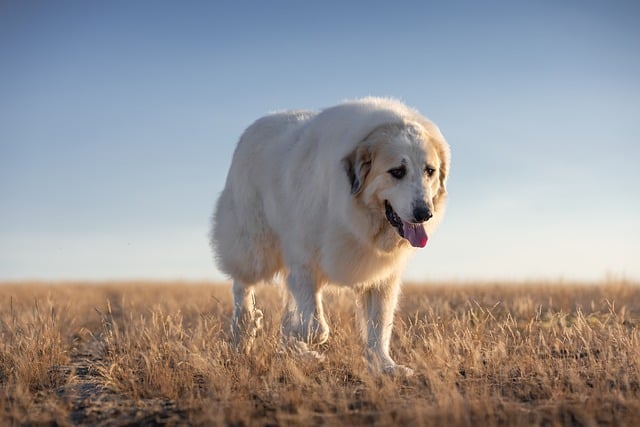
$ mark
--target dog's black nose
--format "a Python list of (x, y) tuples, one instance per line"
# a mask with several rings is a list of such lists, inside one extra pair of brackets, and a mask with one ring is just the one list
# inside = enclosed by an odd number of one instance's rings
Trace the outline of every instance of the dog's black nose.
[(431, 210), (425, 205), (423, 206), (419, 206), (414, 208), (413, 213), (415, 221), (418, 223), (424, 222), (429, 220), (432, 216)]

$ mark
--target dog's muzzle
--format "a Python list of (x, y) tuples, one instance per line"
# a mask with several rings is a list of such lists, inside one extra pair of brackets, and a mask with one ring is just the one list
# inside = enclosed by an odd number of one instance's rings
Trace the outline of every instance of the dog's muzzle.
[(428, 237), (423, 225), (422, 222), (428, 220), (432, 215), (429, 209), (427, 207), (426, 212), (415, 212), (418, 209), (414, 210), (414, 217), (421, 219), (424, 218), (420, 223), (413, 223), (405, 221), (397, 214), (389, 202), (385, 199), (385, 215), (390, 224), (396, 229), (400, 237), (404, 238), (410, 242), (413, 247), (424, 247), (428, 241)]

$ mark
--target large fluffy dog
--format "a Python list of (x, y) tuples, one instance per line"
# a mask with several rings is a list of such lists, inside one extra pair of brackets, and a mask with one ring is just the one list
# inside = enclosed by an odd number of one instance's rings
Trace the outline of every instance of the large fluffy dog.
[(329, 283), (355, 289), (362, 310), (361, 325), (369, 362), (374, 369), (410, 373), (409, 369), (395, 364), (389, 353), (394, 310), (397, 303), (401, 270), (414, 247), (425, 247), (429, 234), (442, 216), (446, 198), (445, 184), (449, 168), (449, 148), (437, 127), (414, 110), (395, 100), (367, 98), (331, 107), (320, 112), (290, 111), (269, 115), (258, 120), (245, 131), (237, 145), (224, 189), (217, 203), (213, 224), (212, 239), (219, 268), (233, 278), (234, 305), (232, 334), (238, 345), (247, 350), (262, 322), (262, 312), (255, 307), (253, 286), (279, 275), (286, 277), (289, 293), (286, 313), (282, 321), (282, 332), (299, 348), (308, 348), (308, 344), (325, 342), (330, 332), (323, 313), (322, 288)]

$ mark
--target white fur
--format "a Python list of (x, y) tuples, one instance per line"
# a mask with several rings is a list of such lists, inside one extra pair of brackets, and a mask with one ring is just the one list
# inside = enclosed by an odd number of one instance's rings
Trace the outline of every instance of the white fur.
[[(377, 98), (365, 98), (326, 109), (320, 112), (292, 111), (277, 113), (259, 119), (244, 132), (235, 151), (224, 189), (217, 203), (213, 224), (212, 239), (219, 268), (233, 278), (234, 308), (232, 334), (238, 343), (248, 350), (262, 321), (262, 312), (255, 308), (253, 286), (279, 275), (286, 277), (289, 296), (282, 330), (287, 339), (304, 344), (323, 343), (328, 339), (329, 329), (323, 313), (322, 288), (328, 284), (352, 287), (356, 291), (362, 311), (362, 332), (367, 348), (367, 355), (372, 367), (392, 372), (409, 370), (395, 364), (388, 353), (394, 312), (398, 297), (400, 272), (413, 248), (391, 225), (385, 216), (384, 200), (389, 201), (401, 219), (411, 222), (412, 207), (422, 199), (435, 216), (424, 225), (429, 233), (442, 216), (446, 198), (445, 183), (449, 165), (449, 149), (437, 127), (418, 113), (397, 101)], [(402, 159), (408, 174), (401, 181), (389, 175), (388, 169), (397, 166)], [(425, 161), (436, 167), (435, 177), (428, 177), (423, 173)]]

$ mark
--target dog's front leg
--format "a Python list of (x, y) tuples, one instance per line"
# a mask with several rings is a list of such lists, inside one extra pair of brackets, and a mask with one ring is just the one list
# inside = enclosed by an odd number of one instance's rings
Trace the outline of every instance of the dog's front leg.
[(394, 313), (398, 299), (400, 283), (398, 278), (392, 278), (387, 281), (376, 284), (371, 287), (364, 289), (360, 296), (361, 314), (361, 332), (366, 344), (367, 359), (371, 369), (395, 375), (403, 375), (407, 376), (412, 374), (412, 369), (396, 364), (390, 356), (390, 344)]
[(289, 292), (286, 311), (283, 317), (282, 323), (283, 333), (287, 339), (292, 339), (305, 346), (312, 344), (321, 344), (327, 341), (329, 333), (329, 328), (324, 316), (321, 290), (313, 275), (306, 268), (292, 268), (287, 279), (287, 284)]

